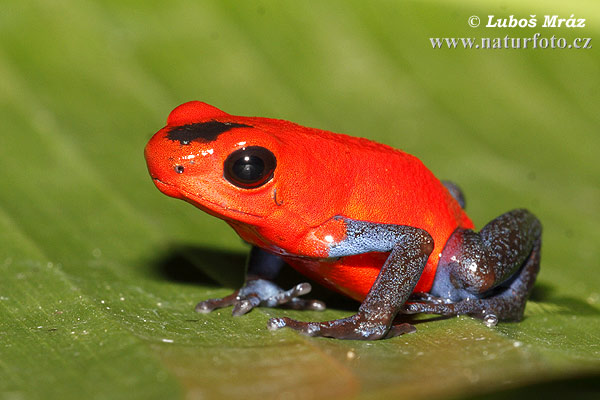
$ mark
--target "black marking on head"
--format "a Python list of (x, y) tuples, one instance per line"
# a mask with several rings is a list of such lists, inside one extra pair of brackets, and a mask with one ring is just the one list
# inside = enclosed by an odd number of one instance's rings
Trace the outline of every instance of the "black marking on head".
[(204, 142), (211, 142), (217, 139), (219, 135), (234, 128), (246, 127), (250, 128), (252, 127), (248, 125), (230, 122), (221, 122), (212, 120), (207, 122), (188, 124), (172, 128), (167, 134), (167, 139), (174, 141), (178, 141), (183, 145), (189, 145), (192, 141), (197, 140)]

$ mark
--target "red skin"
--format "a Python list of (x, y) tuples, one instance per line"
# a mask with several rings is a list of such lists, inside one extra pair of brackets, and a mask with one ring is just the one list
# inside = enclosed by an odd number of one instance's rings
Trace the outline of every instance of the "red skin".
[[(345, 224), (340, 220), (331, 220), (336, 216), (375, 223), (405, 225), (420, 228), (428, 232), (434, 240), (434, 248), (414, 292), (428, 292), (432, 285), (440, 255), (449, 237), (457, 227), (473, 229), (473, 224), (457, 202), (437, 178), (415, 157), (396, 149), (364, 139), (301, 126), (287, 121), (263, 118), (233, 116), (204, 103), (190, 102), (177, 107), (169, 116), (166, 127), (157, 132), (146, 146), (145, 153), (150, 173), (159, 189), (167, 195), (185, 200), (205, 211), (228, 222), (245, 241), (282, 256), (291, 266), (307, 276), (358, 301), (363, 301), (389, 253), (369, 253), (326, 260), (329, 241), (339, 242), (345, 238)], [(241, 189), (223, 178), (223, 164), (229, 153), (246, 146), (261, 146), (270, 149), (276, 155), (277, 165), (272, 180), (257, 189)], [(211, 142), (193, 141), (186, 145), (165, 136), (172, 127), (213, 120), (221, 122), (244, 124), (252, 127), (237, 127), (223, 133)], [(186, 173), (176, 174), (175, 165), (183, 166)]]

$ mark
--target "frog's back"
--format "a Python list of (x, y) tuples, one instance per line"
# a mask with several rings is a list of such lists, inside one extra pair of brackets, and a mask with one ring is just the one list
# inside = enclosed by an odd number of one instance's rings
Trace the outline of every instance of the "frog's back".
[[(322, 218), (331, 218), (331, 209), (335, 214), (354, 219), (382, 223), (416, 226), (427, 230), (435, 238), (446, 239), (434, 234), (437, 230), (441, 231), (454, 230), (458, 226), (472, 226), (471, 222), (458, 203), (443, 185), (418, 158), (395, 148), (366, 139), (305, 127), (285, 121), (262, 119), (259, 120), (273, 121), (276, 128), (273, 132), (289, 151), (281, 157), (287, 171), (294, 171), (292, 189), (306, 197), (315, 192), (317, 197), (327, 200), (318, 209), (323, 211)], [(314, 202), (300, 201), (296, 204), (309, 205), (314, 213), (320, 200)], [(297, 190), (306, 186), (309, 190)]]

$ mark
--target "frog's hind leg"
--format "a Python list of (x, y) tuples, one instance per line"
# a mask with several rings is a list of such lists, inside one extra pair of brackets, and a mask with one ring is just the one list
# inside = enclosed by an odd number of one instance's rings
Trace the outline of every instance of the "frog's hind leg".
[(538, 219), (528, 211), (520, 209), (506, 213), (487, 224), (479, 233), (464, 229), (458, 229), (451, 237), (443, 250), (430, 296), (424, 295), (414, 297), (416, 302), (406, 304), (403, 311), (408, 314), (421, 312), (448, 315), (466, 314), (481, 318), (493, 315), (502, 320), (521, 320), (525, 305), (539, 271), (542, 227)]

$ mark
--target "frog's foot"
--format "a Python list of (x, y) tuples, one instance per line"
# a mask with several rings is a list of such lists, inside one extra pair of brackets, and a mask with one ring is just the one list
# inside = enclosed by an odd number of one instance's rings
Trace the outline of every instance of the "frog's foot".
[(477, 298), (473, 297), (454, 302), (428, 294), (418, 294), (412, 296), (407, 303), (402, 306), (401, 313), (405, 314), (428, 313), (448, 316), (455, 315), (466, 315), (485, 320), (487, 325), (489, 321), (508, 320), (517, 321), (522, 319), (527, 298), (532, 286), (539, 267), (539, 248), (535, 246), (534, 251), (519, 274), (510, 281), (507, 287), (498, 287), (495, 292), (487, 297)]
[(473, 298), (469, 298), (453, 303), (449, 303), (442, 299), (430, 301), (422, 301), (411, 303), (406, 303), (400, 313), (407, 314), (425, 313), (432, 314), (438, 314), (447, 316), (460, 315), (467, 315), (487, 321), (490, 320), (510, 320), (517, 321), (521, 319), (523, 314), (526, 297), (522, 296), (514, 296), (512, 292), (508, 292), (512, 296), (500, 295), (481, 299)]
[(320, 311), (325, 309), (325, 304), (318, 300), (302, 299), (298, 297), (309, 293), (313, 289), (309, 283), (301, 283), (286, 291), (285, 291), (273, 282), (263, 279), (255, 279), (246, 282), (245, 286), (228, 296), (218, 299), (211, 299), (198, 303), (195, 310), (200, 313), (208, 313), (216, 309), (229, 306), (233, 306), (233, 315), (236, 316), (244, 315), (256, 307), (276, 307), (280, 306), (289, 308), (305, 310), (315, 310)]
[(268, 323), (268, 329), (273, 331), (286, 327), (293, 329), (308, 336), (319, 337), (328, 337), (340, 339), (359, 340), (374, 340), (394, 337), (407, 333), (411, 333), (416, 331), (415, 327), (407, 323), (400, 324), (389, 327), (386, 323), (369, 320), (360, 314), (356, 314), (352, 316), (342, 319), (323, 322), (306, 322), (294, 320), (286, 317), (270, 319)]

